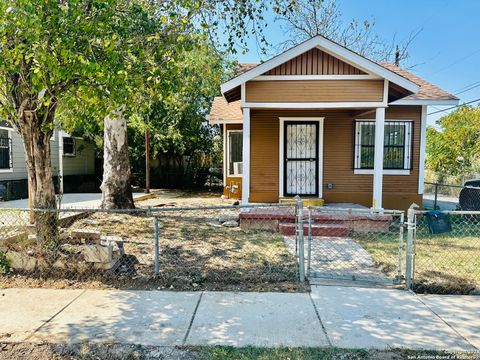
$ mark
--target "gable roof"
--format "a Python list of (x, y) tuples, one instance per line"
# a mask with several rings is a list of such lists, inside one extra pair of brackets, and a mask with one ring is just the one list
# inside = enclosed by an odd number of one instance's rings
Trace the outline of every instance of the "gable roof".
[(282, 53), (259, 65), (247, 70), (228, 81), (221, 86), (222, 93), (229, 92), (244, 83), (260, 75), (313, 48), (317, 47), (324, 51), (332, 54), (339, 59), (360, 69), (370, 74), (379, 76), (413, 93), (417, 93), (419, 89), (418, 85), (405, 77), (380, 65), (320, 35), (318, 35)]

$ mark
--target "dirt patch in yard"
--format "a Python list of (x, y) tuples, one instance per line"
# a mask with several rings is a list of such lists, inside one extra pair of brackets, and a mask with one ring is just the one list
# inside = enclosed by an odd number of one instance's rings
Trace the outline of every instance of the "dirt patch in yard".
[[(232, 227), (222, 226), (218, 220), (220, 215), (237, 220), (240, 209), (218, 210), (204, 209), (176, 211), (175, 208), (186, 206), (175, 197), (176, 206), (171, 203), (164, 211), (154, 213), (158, 220), (159, 273), (155, 275), (155, 223), (153, 217), (141, 214), (93, 213), (85, 218), (75, 220), (68, 228), (62, 230), (64, 242), (72, 241), (73, 233), (81, 231), (86, 233), (97, 232), (123, 246), (124, 255), (120, 263), (109, 271), (97, 270), (80, 273), (64, 272), (54, 269), (0, 276), (0, 287), (21, 287), (90, 288), (154, 289), (189, 290), (270, 291), (304, 292), (309, 290), (308, 285), (299, 283), (297, 266), (295, 256), (290, 253), (284, 243), (283, 236), (275, 232), (264, 230), (245, 230), (235, 225), (235, 220), (231, 221)], [(212, 197), (214, 201), (218, 201), (218, 197)], [(142, 206), (150, 206), (143, 201)], [(190, 205), (193, 199), (187, 198)]]

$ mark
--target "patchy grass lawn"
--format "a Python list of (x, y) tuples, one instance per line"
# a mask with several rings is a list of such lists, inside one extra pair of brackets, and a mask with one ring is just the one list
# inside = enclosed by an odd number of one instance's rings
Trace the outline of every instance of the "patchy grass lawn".
[[(457, 218), (452, 220), (452, 232), (438, 235), (429, 234), (427, 224), (423, 218), (418, 221), (415, 246), (414, 291), (421, 293), (456, 294), (480, 294), (480, 223), (476, 224), (469, 218)], [(378, 234), (377, 238), (370, 233), (368, 237), (359, 235), (355, 238), (371, 255), (375, 263), (382, 271), (390, 276), (395, 276), (398, 258), (398, 237), (394, 234)], [(406, 249), (403, 250), (403, 268), (405, 268)], [(406, 242), (406, 232), (405, 234), (404, 248)]]
[(33, 360), (94, 360), (98, 359), (113, 360), (167, 359), (190, 360), (319, 360), (362, 360), (379, 359), (392, 360), (415, 359), (460, 359), (471, 360), (476, 359), (478, 354), (462, 352), (453, 353), (441, 351), (433, 351), (398, 349), (377, 350), (355, 349), (345, 349), (332, 347), (318, 348), (294, 348), (290, 347), (268, 348), (247, 347), (237, 348), (221, 346), (205, 347), (165, 347), (113, 344), (84, 344), (62, 345), (21, 343), (11, 344), (0, 344), (0, 360), (18, 360), (27, 358)]
[(106, 236), (123, 243), (125, 253), (124, 266), (117, 272), (108, 275), (106, 271), (67, 275), (57, 271), (44, 272), (35, 276), (8, 276), (0, 277), (0, 287), (23, 286), (50, 286), (58, 288), (73, 287), (112, 287), (136, 289), (209, 290), (257, 291), (308, 291), (308, 285), (298, 283), (296, 259), (285, 246), (283, 236), (274, 232), (262, 230), (244, 230), (239, 227), (225, 227), (220, 225), (217, 220), (220, 213), (238, 217), (239, 209), (225, 210), (211, 210), (201, 209), (190, 211), (166, 211), (158, 213), (160, 274), (156, 277), (154, 271), (154, 222), (152, 217), (141, 215), (102, 213), (95, 213), (85, 218), (76, 220), (65, 231), (64, 237), (76, 230), (95, 230)]

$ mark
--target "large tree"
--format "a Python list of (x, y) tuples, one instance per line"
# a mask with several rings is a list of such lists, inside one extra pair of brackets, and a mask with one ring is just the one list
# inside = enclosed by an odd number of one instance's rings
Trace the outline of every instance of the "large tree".
[[(93, 76), (97, 70), (91, 60), (92, 48), (103, 45), (94, 43), (97, 37), (108, 24), (111, 1), (81, 0), (55, 1), (21, 0), (5, 0), (0, 3), (0, 114), (9, 121), (21, 136), (23, 140), (28, 171), (28, 180), (34, 207), (45, 209), (55, 208), (56, 204), (52, 177), (50, 140), (54, 130), (54, 122), (59, 100), (66, 92), (75, 87), (81, 79)], [(55, 245), (56, 233), (56, 214), (52, 212), (40, 213), (36, 211), (37, 240), (40, 245)]]
[(436, 123), (437, 127), (430, 127), (427, 129), (426, 160), (427, 167), (438, 174), (443, 175), (451, 175), (455, 176), (473, 172), (478, 168), (480, 160), (480, 107), (462, 106), (449, 114), (439, 119)]
[(412, 33), (406, 40), (398, 41), (394, 38), (390, 41), (385, 40), (375, 32), (375, 20), (346, 19), (343, 15), (337, 0), (297, 0), (293, 6), (293, 10), (280, 17), (284, 33), (289, 39), (280, 45), (287, 48), (297, 44), (313, 36), (322, 35), (362, 55), (375, 61), (393, 62), (397, 64), (409, 57), (408, 50), (410, 44), (419, 32)]

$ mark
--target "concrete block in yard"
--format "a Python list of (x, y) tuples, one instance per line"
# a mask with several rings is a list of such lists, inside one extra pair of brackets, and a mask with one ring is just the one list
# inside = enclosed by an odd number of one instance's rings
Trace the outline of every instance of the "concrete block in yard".
[(110, 262), (111, 258), (111, 252), (109, 247), (96, 244), (92, 244), (88, 245), (84, 245), (82, 253), (86, 262), (101, 263)]
[(238, 227), (239, 225), (237, 221), (230, 220), (230, 221), (223, 222), (222, 225), (222, 226), (227, 227)]
[(114, 253), (119, 252), (121, 256), (122, 255), (124, 254), (124, 242), (122, 238), (117, 236), (112, 236), (102, 235), (100, 239), (100, 245), (105, 246), (111, 246)]
[(238, 222), (239, 220), (239, 215), (237, 214), (233, 214), (223, 213), (225, 214), (220, 214), (218, 221), (223, 224), (223, 223), (233, 221)]
[(13, 232), (8, 232), (1, 235), (0, 240), (0, 247), (2, 243), (9, 243), (21, 241), (28, 239), (29, 235), (27, 231), (11, 231)]
[(101, 239), (101, 235), (99, 231), (87, 229), (73, 229), (71, 233), (72, 238), (77, 239), (93, 240), (93, 241)]
[(15, 270), (26, 271), (34, 271), (37, 265), (37, 259), (33, 257), (23, 253), (13, 251), (9, 251), (6, 256), (10, 263), (11, 268)]

